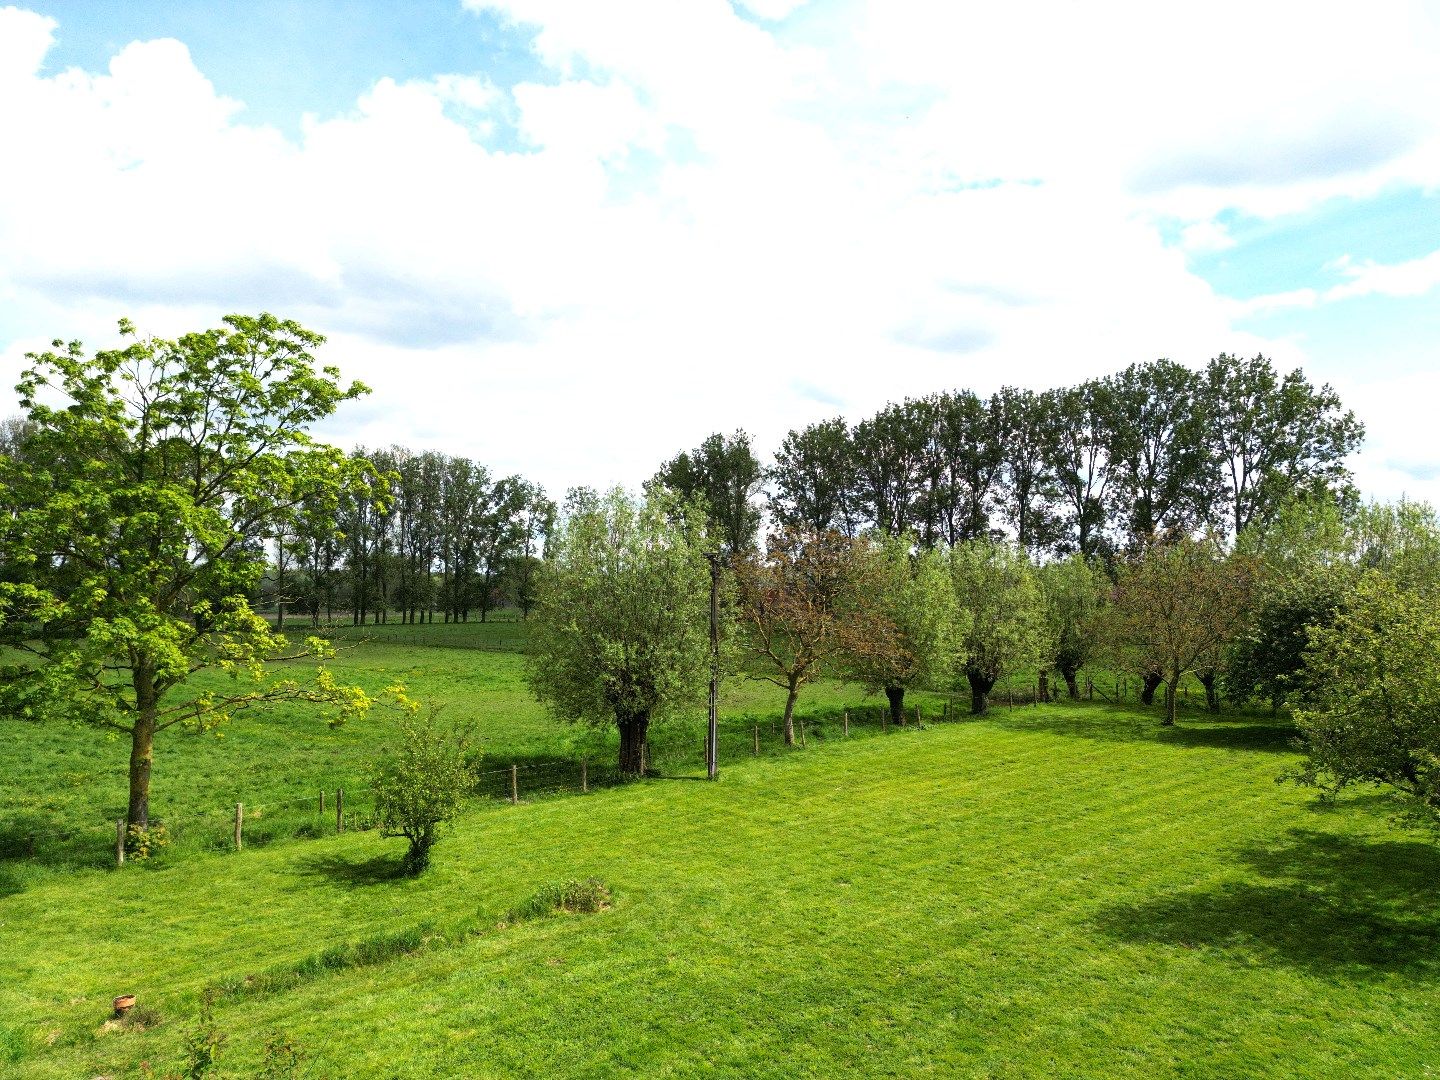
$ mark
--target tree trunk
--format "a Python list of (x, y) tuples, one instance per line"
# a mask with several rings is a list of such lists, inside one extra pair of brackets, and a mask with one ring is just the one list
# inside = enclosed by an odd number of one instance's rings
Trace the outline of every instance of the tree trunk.
[(1079, 696), (1078, 684), (1077, 679), (1078, 669), (1068, 669), (1062, 668), (1061, 673), (1067, 688), (1068, 696), (1073, 700), (1078, 700)]
[(972, 700), (972, 715), (982, 715), (988, 708), (988, 696), (994, 685), (996, 679), (984, 675), (975, 670), (971, 669), (966, 672), (971, 690)]
[(1171, 672), (1171, 676), (1165, 683), (1165, 717), (1162, 722), (1162, 726), (1175, 726), (1176, 718), (1178, 691), (1178, 686), (1180, 675), (1179, 670)]
[(1207, 672), (1197, 676), (1205, 689), (1207, 712), (1217, 715), (1220, 711), (1219, 696), (1217, 688), (1217, 677), (1215, 672)]
[(792, 747), (795, 743), (794, 718), (794, 709), (798, 696), (798, 681), (792, 680), (789, 685), (783, 716), (784, 744)]
[(648, 730), (649, 714), (644, 713), (633, 716), (616, 717), (620, 735), (619, 768), (622, 775), (633, 777), (643, 776), (645, 771), (644, 750)]
[(132, 743), (129, 767), (129, 794), (127, 814), (127, 825), (145, 829), (149, 828), (148, 812), (150, 782), (153, 759), (153, 742), (158, 704), (151, 671), (143, 665), (132, 671), (132, 683), (136, 697), (136, 712), (132, 732)]
[(890, 708), (890, 722), (899, 727), (903, 722), (903, 708), (905, 692), (905, 688), (900, 686), (886, 686), (885, 692)]
[(1148, 706), (1153, 704), (1155, 694), (1164, 681), (1164, 677), (1158, 672), (1144, 672), (1142, 690), (1140, 696), (1141, 703)]

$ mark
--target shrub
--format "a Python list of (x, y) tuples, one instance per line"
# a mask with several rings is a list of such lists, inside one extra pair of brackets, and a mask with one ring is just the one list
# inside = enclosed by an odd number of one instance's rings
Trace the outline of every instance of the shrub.
[(402, 720), (400, 741), (394, 752), (374, 769), (375, 817), (384, 836), (404, 836), (410, 843), (401, 865), (405, 876), (417, 876), (429, 865), (430, 849), (438, 838), (440, 825), (457, 815), (464, 795), (474, 784), (474, 773), (466, 761), (464, 741), (436, 723), (434, 712), (422, 720), (410, 713)]

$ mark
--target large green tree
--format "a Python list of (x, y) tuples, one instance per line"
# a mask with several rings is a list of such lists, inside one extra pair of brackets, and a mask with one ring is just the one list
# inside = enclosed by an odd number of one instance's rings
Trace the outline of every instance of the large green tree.
[(1078, 672), (1093, 659), (1096, 649), (1096, 633), (1102, 598), (1109, 585), (1102, 572), (1089, 560), (1077, 553), (1066, 559), (1045, 564), (1038, 569), (1038, 577), (1045, 603), (1048, 628), (1047, 641), (1052, 647), (1052, 654), (1048, 659), (1065, 681), (1069, 698), (1079, 698)]
[(648, 486), (665, 488), (675, 493), (684, 503), (702, 505), (712, 536), (728, 556), (751, 550), (755, 546), (761, 518), (758, 500), (766, 474), (753, 452), (750, 434), (740, 430), (731, 435), (711, 434), (699, 447), (679, 454), (661, 467)]
[(550, 542), (548, 558), (538, 574), (525, 671), (531, 690), (557, 720), (599, 727), (616, 726), (620, 734), (619, 770), (626, 775), (642, 775), (645, 766), (643, 750), (650, 725), (704, 702), (710, 671), (708, 616), (711, 583), (699, 513), (677, 513), (673, 501), (656, 492), (641, 504), (619, 488), (603, 496), (585, 490), (570, 493), (564, 518)]
[(1333, 621), (1312, 627), (1306, 656), (1305, 691), (1294, 714), (1308, 754), (1299, 771), (1299, 779), (1331, 792), (1356, 783), (1387, 784), (1408, 796), (1417, 812), (1432, 824), (1440, 824), (1440, 664), (1440, 591), (1432, 586), (1408, 586), (1380, 569), (1364, 570)]
[[(226, 317), (221, 327), (171, 340), (143, 338), (122, 321), (123, 347), (87, 355), (79, 341), (31, 355), (17, 388), (28, 426), (23, 456), (0, 456), (0, 549), (12, 579), (0, 585), (0, 641), (25, 655), (2, 682), (10, 705), (23, 715), (79, 718), (127, 735), (130, 745), (128, 822), (148, 828), (154, 739), (175, 724), (213, 725), (236, 710), (295, 698), (337, 706), (342, 715), (368, 706), (365, 694), (337, 686), (322, 666), (307, 680), (269, 678), (265, 663), (287, 652), (287, 642), (249, 607), (265, 569), (265, 543), (280, 534), (289, 535), (303, 503), (352, 484), (357, 469), (336, 449), (314, 442), (306, 429), (366, 390), (358, 383), (343, 385), (335, 368), (317, 369), (311, 353), (324, 339), (294, 323), (267, 315)], [(233, 691), (186, 692), (192, 674), (215, 667), (240, 681)], [(323, 644), (314, 638), (298, 651), (323, 659)]]
[(973, 713), (979, 715), (988, 709), (989, 695), (997, 681), (1017, 671), (1044, 662), (1050, 652), (1045, 602), (1033, 567), (1023, 549), (1004, 541), (976, 539), (955, 545), (950, 551), (950, 569), (958, 616), (954, 638), (956, 674), (965, 676), (971, 691)]
[(943, 553), (933, 548), (916, 550), (910, 536), (889, 537), (881, 535), (866, 555), (873, 565), (866, 577), (870, 594), (878, 613), (894, 627), (894, 637), (889, 648), (868, 647), (847, 658), (846, 673), (871, 691), (885, 693), (894, 723), (902, 721), (905, 695), (908, 689), (943, 686), (950, 671), (955, 617), (955, 599)]
[(1248, 360), (1222, 353), (1207, 365), (1201, 397), (1213, 467), (1217, 471), (1227, 527), (1237, 534), (1254, 525), (1267, 523), (1295, 495), (1331, 495), (1349, 486), (1345, 458), (1359, 447), (1365, 430), (1350, 410), (1343, 410), (1338, 396), (1328, 384), (1316, 389), (1298, 368), (1282, 376), (1263, 354)]

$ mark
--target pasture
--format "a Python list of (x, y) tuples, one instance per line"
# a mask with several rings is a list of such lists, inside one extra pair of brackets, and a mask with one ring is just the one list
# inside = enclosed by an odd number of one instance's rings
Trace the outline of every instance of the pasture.
[[(783, 750), (767, 728), (784, 696), (764, 682), (726, 688), (719, 784), (700, 782), (700, 715), (654, 731), (658, 778), (575, 793), (571, 785), (475, 802), (436, 848), (433, 869), (414, 881), (394, 875), (403, 844), (357, 827), (339, 835), (313, 804), (318, 791), (349, 787), (362, 826), (366, 765), (394, 724), (382, 711), (336, 731), (298, 709), (235, 716), (220, 739), (172, 731), (156, 744), (155, 816), (175, 823), (175, 842), (150, 861), (108, 869), (104, 826), (123, 810), (125, 745), (85, 730), (0, 720), (4, 861), (0, 863), (0, 1071), (23, 1078), (167, 1074), (206, 1029), (221, 1037), (215, 1076), (252, 1076), (277, 1065), (282, 1041), (300, 1051), (295, 1076), (465, 1075), (1026, 1076), (1427, 1076), (1440, 1068), (1440, 912), (1433, 903), (1440, 853), (1425, 837), (1396, 828), (1379, 797), (1350, 797), (1331, 807), (1276, 777), (1294, 760), (1283, 720), (1183, 713), (1177, 730), (1158, 729), (1158, 711), (1088, 702), (993, 710), (985, 719), (938, 722), (939, 698), (921, 696), (927, 726), (878, 734), (878, 704), (843, 737), (840, 711), (863, 703), (861, 690), (825, 682), (803, 695), (808, 747)], [(523, 690), (520, 656), (507, 648), (429, 648), (403, 639), (431, 628), (384, 628), (335, 664), (338, 675), (376, 690), (397, 679), (472, 731), (485, 762), (609, 761), (614, 742), (551, 722)], [(548, 883), (596, 876), (613, 890), (613, 906), (596, 914), (517, 920), (508, 915)], [(228, 851), (228, 808), (238, 801), (262, 810), (241, 852)], [(144, 1022), (107, 1026), (112, 996), (137, 993)], [(198, 1021), (206, 991), (213, 999), (211, 1029)]]

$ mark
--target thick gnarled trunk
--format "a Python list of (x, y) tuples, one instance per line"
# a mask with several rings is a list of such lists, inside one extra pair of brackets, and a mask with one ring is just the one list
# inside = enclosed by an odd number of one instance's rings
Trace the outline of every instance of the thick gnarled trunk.
[(1140, 696), (1141, 703), (1147, 706), (1154, 704), (1155, 694), (1164, 681), (1164, 677), (1160, 672), (1150, 671), (1143, 674), (1143, 684)]
[(903, 725), (904, 720), (903, 710), (904, 704), (905, 688), (900, 686), (890, 686), (885, 688), (885, 693), (889, 706), (891, 723), (897, 726)]
[(649, 713), (616, 717), (620, 734), (619, 769), (622, 775), (630, 777), (639, 777), (644, 775), (646, 766), (645, 755), (645, 747), (648, 730)]
[(994, 686), (996, 680), (992, 677), (986, 675), (976, 669), (967, 669), (966, 675), (971, 689), (971, 705), (972, 715), (981, 715), (988, 709), (989, 701), (989, 695)]
[(1078, 682), (1077, 677), (1078, 673), (1078, 669), (1068, 668), (1061, 668), (1060, 672), (1065, 682), (1069, 698), (1072, 700), (1079, 700), (1079, 695)]

